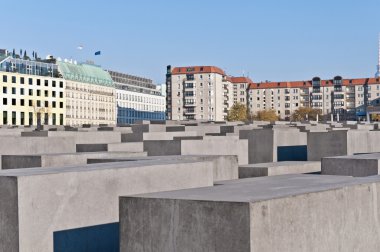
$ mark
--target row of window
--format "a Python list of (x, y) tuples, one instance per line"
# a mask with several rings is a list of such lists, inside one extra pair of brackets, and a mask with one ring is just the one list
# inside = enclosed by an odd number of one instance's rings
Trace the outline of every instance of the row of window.
[[(45, 97), (49, 97), (49, 92), (51, 93), (51, 97), (55, 97), (57, 96), (57, 92), (55, 91), (44, 90), (44, 92), (43, 92)], [(11, 94), (16, 95), (17, 95), (17, 89), (14, 87), (12, 87), (11, 90)], [(2, 93), (4, 94), (8, 94), (8, 88), (4, 86), (2, 89)], [(24, 88), (20, 88), (19, 90), (19, 94), (21, 95), (25, 95), (25, 90)], [(33, 90), (35, 89), (28, 89), (28, 94), (29, 96), (33, 96), (34, 91)], [(37, 89), (35, 93), (37, 96), (41, 96), (42, 90)], [(59, 92), (59, 98), (64, 98), (63, 93), (64, 92)]]
[[(2, 114), (2, 125), (12, 124), (13, 125), (30, 125), (43, 124), (48, 125), (50, 117), (49, 118), (49, 113), (35, 113), (31, 112), (27, 113), (28, 117), (27, 119), (26, 117), (26, 113), (24, 112), (19, 112), (19, 116), (17, 116), (17, 112), (13, 111), (9, 112), (7, 111), (3, 111)], [(61, 114), (52, 113), (51, 116), (51, 124), (54, 125), (58, 125), (56, 124), (63, 125), (64, 123), (64, 116), (65, 115)], [(10, 114), (11, 118), (9, 118), (8, 114)], [(59, 115), (59, 121), (57, 121), (58, 117)], [(17, 122), (17, 119), (19, 119), (19, 122)]]
[[(17, 82), (17, 77), (15, 76), (11, 76), (11, 83), (16, 84)], [(3, 75), (2, 79), (3, 83), (8, 83), (8, 77), (7, 75)], [(19, 83), (21, 84), (25, 84), (25, 78), (23, 77), (19, 77)], [(28, 83), (29, 85), (33, 85), (34, 79), (32, 78), (28, 78)], [(41, 79), (36, 79), (36, 84), (37, 86), (41, 86)], [(52, 87), (56, 87), (57, 85), (56, 81), (51, 81), (51, 85)], [(44, 86), (49, 86), (49, 80), (44, 80)], [(59, 81), (59, 87), (62, 88), (64, 87), (63, 82), (64, 81)]]
[[(34, 100), (27, 100), (28, 102), (28, 106), (32, 107), (34, 106), (39, 107), (43, 107), (40, 105), (44, 104), (44, 107), (47, 108), (49, 107), (49, 101), (42, 101), (38, 100), (35, 102), (32, 101)], [(19, 99), (18, 105), (17, 103), (17, 99), (13, 98), (11, 99), (9, 99), (10, 101), (9, 105), (18, 106), (16, 105), (22, 106), (26, 106), (25, 103), (25, 99)], [(9, 98), (3, 98), (2, 101), (2, 105), (8, 105), (8, 99)], [(56, 108), (57, 107), (57, 103), (56, 101), (52, 101), (51, 104), (52, 108)], [(63, 108), (63, 102), (59, 102), (59, 108)]]

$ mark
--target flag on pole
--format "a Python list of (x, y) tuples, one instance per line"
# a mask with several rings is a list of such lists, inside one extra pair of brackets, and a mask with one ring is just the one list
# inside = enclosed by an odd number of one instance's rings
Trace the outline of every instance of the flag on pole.
[(95, 53), (96, 56), (101, 55), (101, 51), (98, 51), (96, 52)]

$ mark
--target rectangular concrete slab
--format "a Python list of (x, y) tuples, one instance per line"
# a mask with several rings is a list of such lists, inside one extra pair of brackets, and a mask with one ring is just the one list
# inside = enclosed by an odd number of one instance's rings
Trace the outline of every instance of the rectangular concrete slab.
[(380, 188), (380, 177), (355, 178), (349, 177), (313, 175), (283, 175), (279, 176), (244, 179), (229, 182), (212, 187), (131, 196), (120, 198), (120, 251), (202, 251), (203, 247), (210, 251), (276, 251), (380, 251), (380, 231), (378, 227), (380, 215), (377, 192)]
[(354, 155), (342, 156), (330, 157), (322, 158), (322, 166), (321, 173), (325, 175), (338, 175), (345, 176), (362, 177), (375, 175), (379, 175), (380, 169), (380, 153), (375, 153), (371, 154), (366, 154)]
[(265, 163), (255, 164), (251, 164), (243, 166), (239, 166), (239, 178), (259, 177), (264, 176), (271, 176), (289, 174), (293, 174), (312, 173), (321, 171), (321, 163), (316, 161), (282, 161), (284, 162)]
[[(14, 183), (0, 183), (0, 195), (9, 195), (4, 199), (10, 199), (4, 204), (0, 204), (0, 235), (1, 247), (10, 249), (5, 251), (37, 251), (41, 252), (52, 251), (53, 245), (53, 234), (60, 231), (98, 226), (103, 224), (118, 223), (118, 197), (122, 195), (130, 195), (138, 193), (173, 190), (181, 188), (189, 188), (209, 186), (213, 185), (213, 177), (212, 162), (200, 162), (192, 161), (148, 160), (139, 162), (129, 162), (98, 164), (76, 167), (39, 168), (4, 170), (0, 171), (0, 180), (13, 179)], [(18, 231), (18, 236), (9, 237)], [(10, 190), (14, 194), (9, 194)]]

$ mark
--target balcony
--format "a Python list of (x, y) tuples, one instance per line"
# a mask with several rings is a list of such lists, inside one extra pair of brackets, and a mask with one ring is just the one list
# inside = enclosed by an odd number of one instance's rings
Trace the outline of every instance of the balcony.
[(186, 110), (182, 113), (185, 115), (195, 115), (196, 114), (195, 110)]
[(189, 103), (184, 103), (184, 107), (195, 107), (196, 106), (196, 102), (193, 102)]

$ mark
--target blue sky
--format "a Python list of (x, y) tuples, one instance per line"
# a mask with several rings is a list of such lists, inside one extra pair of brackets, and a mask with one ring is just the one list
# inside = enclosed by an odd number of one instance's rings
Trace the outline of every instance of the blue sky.
[[(51, 54), (64, 58), (72, 58), (81, 61), (88, 59), (94, 60), (105, 68), (147, 77), (153, 79), (155, 83), (162, 83), (165, 79), (166, 65), (178, 66), (199, 65), (216, 65), (226, 70), (228, 74), (238, 76), (247, 73), (255, 81), (274, 81), (311, 79), (314, 75), (329, 79), (338, 74), (348, 78), (363, 77), (372, 77), (375, 73), (377, 61), (377, 41), (380, 30), (380, 0), (250, 0), (194, 0), (190, 1), (170, 0), (110, 0), (106, 1), (94, 0), (44, 0), (32, 1), (2, 1), (2, 28), (0, 48), (13, 49), (25, 49), (30, 53), (35, 50), (41, 55)], [(94, 57), (93, 53), (100, 49), (103, 55)], [(82, 51), (75, 49), (81, 44), (85, 47)]]

